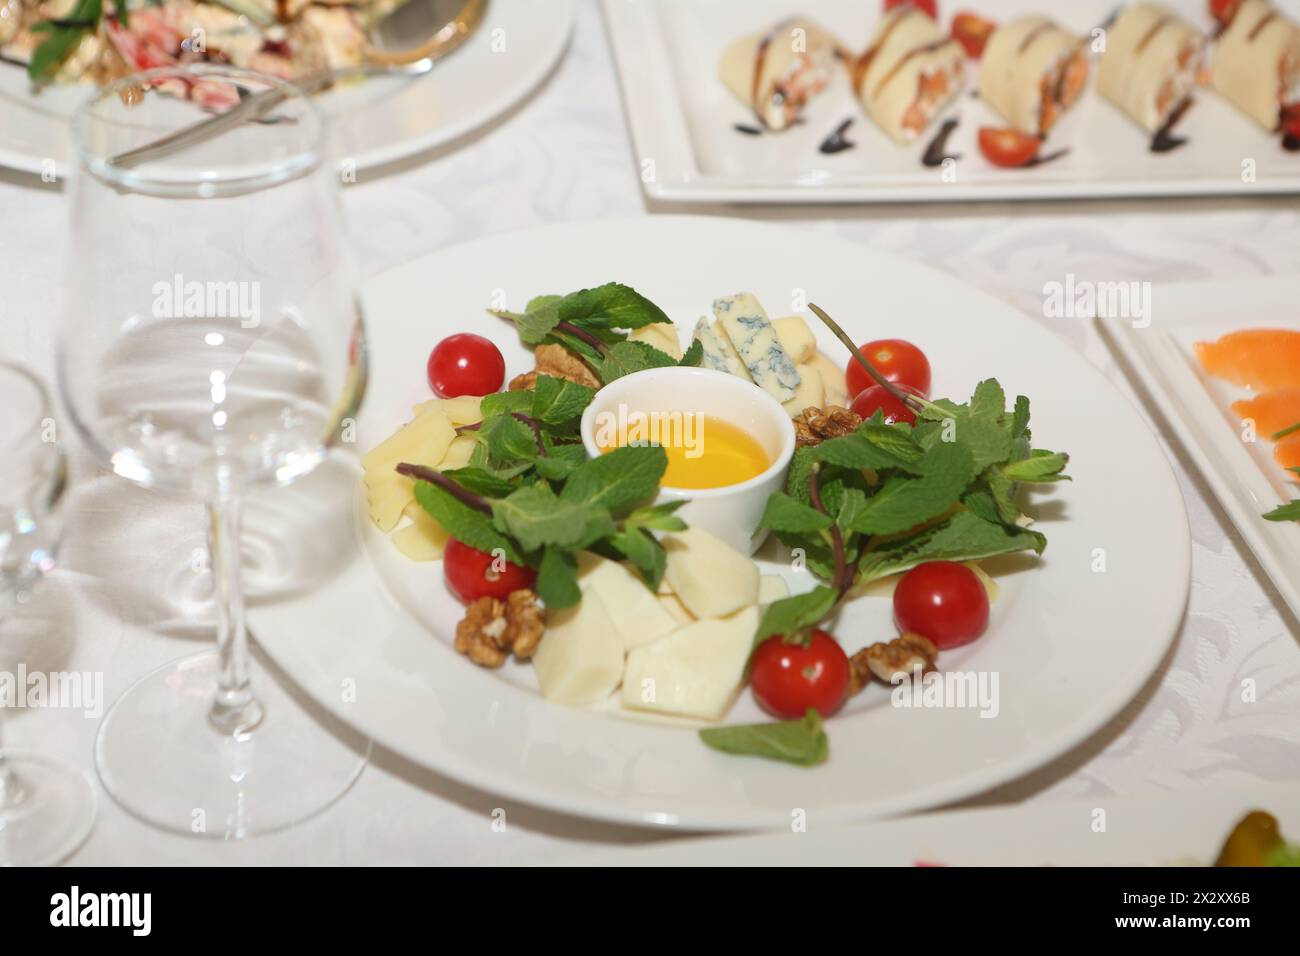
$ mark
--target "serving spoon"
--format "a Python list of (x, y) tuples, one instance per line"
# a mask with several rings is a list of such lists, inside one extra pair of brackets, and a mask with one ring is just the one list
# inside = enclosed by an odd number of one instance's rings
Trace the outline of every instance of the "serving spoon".
[(366, 64), (335, 70), (323, 70), (292, 82), (290, 88), (272, 87), (243, 98), (232, 108), (109, 159), (109, 165), (127, 169), (147, 161), (177, 153), (236, 128), (246, 122), (258, 120), (296, 92), (313, 94), (342, 79), (359, 76), (416, 76), (430, 71), (436, 62), (460, 47), (482, 22), (488, 0), (407, 0), (379, 20), (367, 31)]

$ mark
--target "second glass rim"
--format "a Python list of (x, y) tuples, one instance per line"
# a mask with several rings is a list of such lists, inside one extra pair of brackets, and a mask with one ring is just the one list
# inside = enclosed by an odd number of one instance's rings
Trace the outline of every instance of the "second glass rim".
[[(316, 170), (321, 164), (329, 127), (329, 119), (309, 94), (293, 82), (267, 73), (226, 64), (195, 63), (167, 65), (126, 75), (98, 89), (76, 106), (72, 117), (70, 138), (80, 169), (111, 186), (129, 191), (174, 198), (214, 198), (227, 193), (244, 194), (275, 186)], [(207, 78), (251, 82), (285, 91), (289, 99), (299, 101), (313, 118), (316, 128), (307, 146), (282, 160), (276, 161), (271, 171), (257, 176), (228, 178), (203, 172), (184, 177), (168, 178), (151, 176), (133, 167), (118, 167), (109, 162), (109, 158), (90, 148), (85, 140), (85, 128), (88, 123), (102, 121), (91, 113), (99, 104), (132, 88), (170, 79)]]

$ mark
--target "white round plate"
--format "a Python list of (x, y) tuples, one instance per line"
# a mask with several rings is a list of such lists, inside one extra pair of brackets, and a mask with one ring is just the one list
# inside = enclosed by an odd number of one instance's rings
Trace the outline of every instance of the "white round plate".
[[(491, 0), (483, 24), (464, 46), (423, 76), (403, 79), (374, 78), (323, 94), (318, 101), (333, 121), (333, 152), (341, 159), (351, 159), (359, 170), (382, 165), (452, 141), (499, 116), (527, 96), (557, 63), (567, 44), (576, 11), (576, 0)], [(24, 68), (0, 62), (0, 165), (40, 175), (52, 161), (61, 179), (70, 155), (68, 127), (73, 110), (91, 93), (91, 86), (80, 84), (50, 87), (33, 94)]]
[[(1156, 440), (1129, 403), (1061, 339), (1006, 304), (926, 267), (804, 231), (725, 219), (656, 217), (625, 221), (567, 224), (475, 241), (418, 260), (373, 280), (364, 294), (372, 361), (371, 390), (357, 424), (357, 447), (368, 450), (409, 418), (412, 404), (430, 398), (423, 368), (429, 349), (444, 335), (467, 330), (489, 335), (500, 345), (512, 376), (533, 366), (511, 327), (485, 314), (487, 305), (520, 309), (529, 298), (618, 280), (633, 285), (688, 329), (718, 295), (751, 289), (775, 316), (793, 311), (804, 295), (839, 319), (857, 340), (902, 335), (923, 347), (934, 365), (935, 393), (965, 401), (979, 380), (996, 375), (1010, 395), (1031, 396), (1035, 445), (1070, 452), (1072, 481), (1035, 495), (1027, 506), (1050, 541), (1044, 557), (988, 562), (1002, 584), (988, 633), (973, 645), (941, 656), (943, 670), (980, 673), (997, 682), (998, 713), (984, 717), (975, 709), (905, 709), (892, 705), (888, 687), (871, 687), (828, 722), (831, 759), (815, 769), (719, 754), (700, 743), (694, 728), (551, 704), (539, 697), (530, 665), (511, 664), (497, 672), (478, 668), (454, 652), (451, 637), (462, 612), (443, 585), (440, 565), (408, 562), (367, 521), (358, 481), (334, 532), (318, 523), (302, 545), (337, 570), (316, 592), (257, 606), (251, 616), (256, 637), (286, 672), (339, 717), (408, 759), (483, 789), (553, 810), (626, 823), (701, 829), (782, 828), (799, 812), (812, 822), (877, 817), (949, 802), (991, 788), (1052, 760), (1096, 732), (1136, 694), (1157, 667), (1179, 625), (1188, 593), (1190, 544), (1182, 496)], [(851, 603), (834, 630), (849, 650), (895, 636), (889, 599), (874, 596)], [(813, 585), (774, 550), (762, 552), (796, 589)], [(764, 719), (746, 692), (727, 719), (732, 723)], [(840, 356), (830, 334), (818, 335), (823, 353)]]

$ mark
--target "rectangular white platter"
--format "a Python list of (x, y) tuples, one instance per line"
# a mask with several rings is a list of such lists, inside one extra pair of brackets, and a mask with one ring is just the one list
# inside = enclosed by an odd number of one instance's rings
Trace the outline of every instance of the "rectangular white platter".
[(1130, 320), (1114, 319), (1098, 321), (1105, 338), (1128, 365), (1127, 372), (1144, 386), (1146, 396), (1173, 430), (1287, 604), (1300, 618), (1300, 524), (1265, 521), (1261, 515), (1300, 495), (1300, 488), (1272, 459), (1272, 446), (1263, 435), (1255, 442), (1242, 441), (1243, 426), (1230, 404), (1252, 393), (1209, 376), (1202, 369), (1192, 348), (1196, 341), (1212, 341), (1232, 331), (1249, 328), (1300, 328), (1300, 278), (1185, 283), (1153, 287), (1149, 327), (1136, 327)]
[[(967, 88), (936, 121), (960, 116), (960, 124), (949, 141), (949, 152), (962, 156), (950, 171), (920, 163), (931, 131), (909, 147), (897, 147), (867, 119), (843, 73), (807, 109), (804, 122), (781, 133), (752, 136), (736, 131), (735, 124), (753, 124), (753, 113), (719, 82), (716, 67), (727, 43), (793, 15), (812, 16), (855, 52), (865, 47), (882, 7), (881, 0), (602, 0), (634, 145), (637, 170), (649, 198), (675, 202), (789, 203), (859, 203), (1071, 199), (1153, 196), (1300, 193), (1300, 154), (1284, 151), (1279, 136), (1266, 133), (1210, 89), (1202, 89), (1176, 131), (1189, 143), (1163, 155), (1150, 152), (1150, 136), (1097, 94), (1094, 83), (1049, 138), (1044, 153), (1068, 148), (1069, 154), (1038, 167), (999, 169), (982, 157), (977, 144), (978, 128), (1006, 124), (972, 94), (978, 63), (969, 63)], [(1001, 22), (1029, 12), (1047, 13), (1085, 36), (1108, 19), (1122, 0), (962, 0), (940, 0), (940, 16), (946, 27), (961, 8)], [(1205, 0), (1163, 0), (1206, 33), (1214, 27)], [(854, 118), (847, 135), (856, 147), (833, 155), (822, 154), (817, 147), (842, 121)], [(1300, 19), (1300, 0), (1275, 0), (1286, 14)]]

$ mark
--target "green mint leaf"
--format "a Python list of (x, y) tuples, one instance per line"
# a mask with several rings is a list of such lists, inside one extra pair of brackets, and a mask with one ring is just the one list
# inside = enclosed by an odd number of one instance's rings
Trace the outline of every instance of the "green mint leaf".
[(513, 322), (516, 326), (521, 339), (526, 344), (537, 345), (546, 341), (561, 320), (561, 301), (555, 296), (542, 296), (530, 301), (524, 313), (515, 313), (499, 310), (489, 310), (490, 314)]
[(1283, 841), (1271, 848), (1265, 855), (1265, 866), (1272, 867), (1300, 867), (1300, 845), (1292, 844)]
[(602, 350), (583, 339), (577, 336), (557, 329), (547, 340), (560, 345), (581, 359), (599, 376), (598, 370), (604, 359)]
[(1047, 541), (1041, 534), (1027, 529), (1015, 529), (987, 521), (970, 511), (959, 511), (941, 524), (900, 540), (890, 542), (865, 554), (859, 563), (859, 581), (863, 583), (902, 572), (929, 561), (943, 560), (958, 562), (976, 560), (1002, 554), (1028, 550), (1042, 553)]
[[(63, 26), (52, 24), (48, 28), (50, 34), (34, 51), (28, 65), (28, 76), (34, 80), (44, 80), (52, 77), (67, 58), (94, 28), (87, 26)], [(80, 0), (67, 17), (67, 21), (98, 23), (102, 12), (101, 0)]]
[(1029, 433), (1028, 427), (1030, 420), (1030, 402), (1026, 396), (1021, 395), (1017, 397), (1011, 423), (1011, 432), (1013, 439), (1019, 439), (1027, 437)]
[(666, 566), (666, 552), (662, 545), (652, 536), (644, 531), (636, 529), (626, 529), (609, 537), (608, 541), (622, 556), (632, 563), (649, 589), (653, 591), (657, 590), (662, 579)]
[(531, 416), (547, 425), (560, 425), (579, 417), (595, 396), (594, 389), (561, 378), (539, 375), (536, 380), (531, 407)]
[(576, 559), (573, 553), (549, 546), (544, 552), (538, 568), (536, 583), (537, 594), (545, 604), (548, 610), (560, 610), (576, 605), (581, 599), (581, 591), (578, 584)]
[(523, 461), (532, 462), (537, 456), (536, 437), (530, 427), (509, 414), (502, 414), (484, 420), (477, 433), (480, 441), (486, 449), (489, 461), (495, 464), (504, 464)]
[(516, 490), (514, 484), (485, 469), (469, 466), (444, 472), (444, 476), (450, 478), (462, 487), (482, 496), (496, 498), (505, 496)]
[(667, 457), (663, 448), (656, 446), (626, 446), (590, 459), (575, 469), (566, 483), (561, 495), (566, 502), (583, 502), (613, 511), (638, 504), (655, 495), (667, 466)]
[(868, 505), (868, 498), (865, 492), (858, 488), (848, 487), (843, 490), (840, 501), (836, 510), (836, 524), (842, 532), (850, 532)]
[(1044, 450), (1034, 450), (1029, 458), (1009, 463), (1001, 468), (1003, 475), (1011, 480), (1021, 482), (1042, 483), (1069, 479), (1061, 473), (1068, 463), (1069, 459), (1068, 455)]
[(539, 475), (550, 480), (566, 480), (572, 475), (573, 471), (587, 460), (585, 449), (581, 444), (556, 444), (545, 434), (543, 439), (547, 449), (547, 456), (537, 458), (534, 464)]
[(416, 481), (414, 485), (415, 498), (422, 508), (442, 526), (453, 538), (473, 548), (489, 553), (500, 549), (509, 561), (519, 564), (524, 563), (513, 542), (495, 528), (491, 517), (465, 504), (443, 489), (428, 482)]
[(776, 601), (766, 609), (755, 637), (755, 645), (774, 635), (791, 636), (820, 622), (834, 607), (840, 595), (831, 587), (819, 586), (812, 591)]
[(669, 532), (685, 530), (687, 526), (685, 521), (675, 515), (676, 511), (686, 503), (682, 499), (640, 508), (633, 511), (624, 519), (624, 528), (639, 528)]
[(1267, 520), (1278, 522), (1300, 521), (1300, 498), (1287, 505), (1282, 506), (1262, 516)]
[(522, 390), (493, 393), (483, 397), (481, 403), (480, 408), (482, 415), (485, 420), (501, 414), (520, 413), (528, 413), (533, 407), (533, 396), (530, 391)]
[(491, 501), (495, 528), (516, 539), (525, 551), (534, 551), (545, 546), (572, 548), (583, 546), (592, 538), (605, 536), (613, 531), (613, 522), (605, 509), (589, 502), (577, 500), (562, 500), (544, 482), (521, 487), (505, 498)]
[(714, 749), (734, 755), (751, 756), (782, 761), (801, 766), (814, 766), (824, 762), (829, 757), (829, 740), (817, 710), (809, 709), (803, 719), (768, 723), (707, 728), (699, 730), (700, 740)]
[(888, 426), (865, 423), (852, 434), (822, 442), (811, 449), (812, 459), (846, 468), (880, 470), (892, 468), (914, 474), (920, 473), (919, 463), (923, 453), (912, 441), (909, 436), (903, 435)]
[(610, 346), (596, 369), (605, 385), (629, 374), (654, 368), (672, 367), (678, 364), (673, 357), (647, 343), (634, 341), (622, 341)]
[(867, 534), (895, 534), (907, 531), (941, 515), (956, 505), (975, 474), (969, 450), (962, 444), (941, 442), (930, 450), (920, 463), (925, 473), (917, 479), (899, 475), (889, 479), (879, 491), (868, 499), (851, 526), (852, 530)]
[(1002, 523), (1004, 519), (1000, 513), (992, 492), (984, 488), (969, 493), (962, 498), (963, 505), (983, 520), (995, 523)]
[(999, 382), (995, 379), (988, 379), (978, 383), (970, 404), (971, 414), (976, 417), (982, 417), (995, 420), (1004, 415), (1006, 400), (1005, 393)]
[(998, 520), (1009, 526), (1014, 526), (1020, 517), (1020, 509), (1016, 497), (1017, 488), (1016, 483), (997, 468), (990, 468), (985, 473), (985, 480), (996, 509)]
[(809, 488), (809, 481), (813, 467), (818, 464), (815, 455), (816, 447), (808, 446), (796, 448), (791, 463), (786, 485), (787, 493), (792, 497), (804, 503), (810, 503)]
[(685, 367), (698, 367), (703, 357), (703, 345), (701, 341), (697, 339), (693, 339), (690, 345), (685, 351), (681, 359), (677, 362), (678, 366)]
[(830, 527), (833, 523), (833, 519), (808, 505), (780, 492), (775, 492), (769, 496), (764, 512), (760, 520), (759, 527), (787, 534), (802, 534), (815, 533)]
[(670, 323), (670, 319), (659, 307), (630, 287), (619, 283), (608, 283), (599, 287), (581, 290), (565, 296), (558, 306), (560, 320), (587, 329), (634, 329), (654, 323)]

